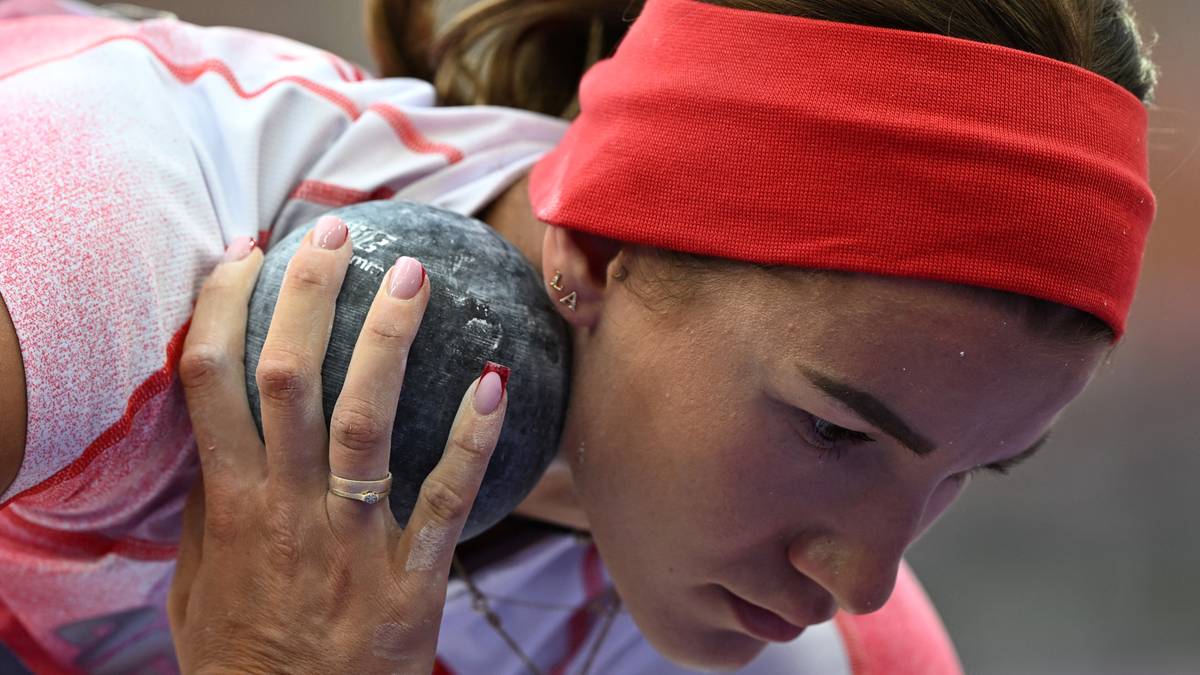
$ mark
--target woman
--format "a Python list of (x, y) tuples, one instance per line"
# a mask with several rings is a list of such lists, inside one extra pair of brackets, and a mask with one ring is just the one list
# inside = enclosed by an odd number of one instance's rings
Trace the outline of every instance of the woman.
[[(1033, 453), (1064, 406), (1081, 391), (1121, 330), (1153, 201), (1144, 184), (1144, 122), (1138, 101), (1148, 100), (1154, 82), (1124, 3), (1014, 5), (1001, 17), (991, 5), (899, 3), (874, 13), (855, 3), (784, 3), (736, 11), (705, 3), (651, 2), (621, 57), (596, 67), (590, 102), (554, 152), (534, 149), (503, 178), (457, 195), (518, 247), (544, 272), (548, 291), (573, 329), (573, 383), (561, 459), (518, 512), (529, 519), (591, 532), (596, 548), (556, 535), (470, 571), (450, 594), (441, 640), (442, 667), (471, 673), (476, 650), (493, 673), (595, 664), (593, 672), (665, 672), (653, 652), (686, 667), (729, 670), (752, 661), (767, 640), (790, 640), (802, 626), (814, 625), (787, 655), (793, 664), (825, 647), (859, 670), (877, 654), (890, 672), (935, 672), (923, 659), (946, 665), (945, 646), (927, 622), (904, 654), (895, 627), (929, 607), (889, 615), (894, 584), (913, 597), (901, 553), (959, 494), (970, 472), (986, 467), (1000, 472)], [(55, 465), (26, 447), (22, 473), (60, 479), (25, 498), (18, 534), (71, 526), (62, 506), (95, 462), (132, 463), (97, 450)], [(607, 572), (627, 612), (607, 623), (587, 612), (545, 607), (551, 618), (493, 621), (491, 615), (518, 616), (522, 606), (494, 599), (507, 591), (552, 587), (572, 598), (602, 597)], [(280, 189), (255, 209), (243, 199), (219, 199), (218, 211), (239, 206), (243, 228), (300, 223), (291, 212), (337, 192), (326, 187), (343, 163), (318, 163), (279, 211)], [(52, 620), (37, 622), (36, 594), (7, 591), (3, 601), (29, 630), (21, 644), (53, 645), (75, 662), (117, 649), (81, 649)], [(175, 514), (186, 478), (175, 468), (146, 501), (107, 525), (115, 548), (134, 550), (128, 534), (151, 513)], [(1095, 75), (1020, 52), (916, 35), (946, 31), (957, 36), (1005, 44), (1104, 72)], [(804, 134), (755, 112), (806, 110), (812, 121), (845, 123)], [(771, 98), (786, 86), (747, 87), (746, 81), (800, 85), (803, 72), (834, 73), (800, 97)], [(33, 331), (32, 301), (13, 310), (11, 277), (0, 286), (18, 332)], [(863, 31), (776, 15), (791, 14), (909, 31)], [(26, 374), (41, 365), (37, 345), (21, 339)], [(490, 5), (475, 17), (502, 23), (513, 3)], [(1062, 122), (1084, 105), (1090, 112), (1077, 136)], [(809, 222), (825, 227), (825, 247), (810, 251)], [(899, 616), (889, 630), (848, 616)], [(35, 414), (29, 388), (40, 439), (64, 422)], [(455, 166), (454, 148), (419, 142)], [(604, 20), (596, 20), (592, 44), (604, 54)], [(764, 134), (749, 144), (729, 131), (749, 127)], [(194, 71), (174, 60), (166, 71), (183, 81)], [(594, 589), (567, 575), (583, 564)], [(352, 193), (365, 198), (379, 186), (366, 179)], [(172, 41), (204, 55), (202, 39)], [(474, 590), (494, 596), (470, 612)], [(836, 631), (817, 632), (839, 607)], [(544, 73), (560, 72), (565, 59), (549, 58)], [(865, 650), (853, 647), (862, 636), (882, 636)], [(391, 175), (402, 191), (423, 182)], [(309, 133), (338, 135), (314, 121)], [(396, 120), (382, 112), (365, 123)]]

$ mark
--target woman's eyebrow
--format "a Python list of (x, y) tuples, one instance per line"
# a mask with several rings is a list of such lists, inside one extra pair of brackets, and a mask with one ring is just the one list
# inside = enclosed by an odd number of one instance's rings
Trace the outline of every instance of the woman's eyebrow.
[[(807, 366), (800, 365), (799, 369), (814, 386), (841, 402), (853, 410), (866, 421), (897, 440), (911, 451), (920, 456), (928, 455), (936, 449), (936, 444), (915, 430), (877, 398), (850, 385), (834, 379)], [(1004, 472), (1032, 457), (1051, 435), (1048, 430), (1027, 449), (1010, 458), (987, 465), (992, 471)]]
[(844, 404), (854, 411), (866, 421), (895, 439), (916, 454), (922, 456), (927, 455), (936, 449), (936, 444), (915, 430), (877, 398), (850, 385), (836, 380), (807, 366), (799, 365), (799, 369), (811, 384)]

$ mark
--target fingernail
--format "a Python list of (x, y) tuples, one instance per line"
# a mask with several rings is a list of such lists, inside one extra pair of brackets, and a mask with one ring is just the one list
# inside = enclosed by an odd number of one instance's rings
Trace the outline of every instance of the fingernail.
[(405, 300), (413, 298), (419, 291), (425, 281), (425, 272), (422, 264), (412, 257), (402, 256), (396, 262), (391, 271), (388, 291), (391, 296)]
[(225, 250), (223, 262), (232, 262), (244, 259), (257, 245), (255, 239), (249, 236), (242, 236), (234, 239)]
[(317, 223), (313, 237), (313, 242), (320, 248), (332, 250), (338, 249), (345, 243), (347, 235), (347, 228), (345, 223), (335, 216), (326, 215), (320, 218)]
[(510, 369), (487, 360), (474, 396), (474, 406), (477, 413), (483, 415), (490, 414), (496, 410), (506, 390)]

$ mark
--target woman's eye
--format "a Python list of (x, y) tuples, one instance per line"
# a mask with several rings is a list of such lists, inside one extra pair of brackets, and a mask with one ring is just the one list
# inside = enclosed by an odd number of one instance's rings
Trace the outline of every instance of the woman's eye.
[(800, 410), (801, 418), (799, 426), (800, 433), (806, 442), (820, 450), (835, 452), (839, 458), (846, 447), (874, 440), (870, 436), (864, 433), (844, 428), (824, 419)]

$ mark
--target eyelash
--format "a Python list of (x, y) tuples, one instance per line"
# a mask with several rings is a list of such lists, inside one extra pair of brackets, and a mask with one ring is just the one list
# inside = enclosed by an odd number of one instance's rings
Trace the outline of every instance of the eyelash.
[[(806, 443), (817, 450), (819, 459), (823, 461), (831, 457), (836, 460), (841, 458), (849, 446), (854, 446), (873, 441), (872, 437), (864, 433), (844, 428), (804, 411), (799, 411), (804, 430), (800, 434)], [(824, 425), (824, 433), (820, 430)], [(826, 438), (827, 435), (834, 438)]]
[(1000, 476), (1007, 475), (1012, 468), (1004, 462), (997, 463), (979, 466), (962, 473), (963, 477), (969, 476), (973, 477), (982, 474), (991, 474)]
[[(806, 443), (817, 450), (820, 462), (829, 459), (840, 460), (848, 448), (873, 441), (872, 437), (864, 433), (844, 428), (804, 411), (799, 411), (806, 432), (800, 432)], [(1011, 469), (1007, 462), (999, 462), (980, 466), (958, 474), (960, 480), (982, 474), (1007, 475)], [(825, 439), (819, 430), (821, 424), (826, 425), (826, 435), (832, 430), (833, 439)], [(832, 445), (822, 445), (812, 440), (814, 438), (821, 438)]]

